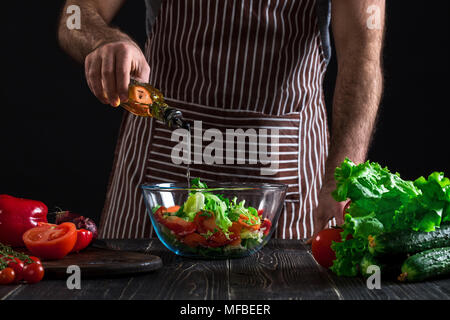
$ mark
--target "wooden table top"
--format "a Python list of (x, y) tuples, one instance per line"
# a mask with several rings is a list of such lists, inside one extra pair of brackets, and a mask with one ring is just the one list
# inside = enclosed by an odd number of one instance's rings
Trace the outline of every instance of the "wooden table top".
[(249, 300), (260, 299), (283, 300), (315, 299), (337, 300), (356, 299), (373, 300), (415, 300), (419, 299), (446, 300), (450, 298), (450, 279), (443, 279), (411, 284), (392, 281), (381, 281), (381, 289), (368, 289), (364, 279), (339, 277), (317, 265), (310, 252), (310, 247), (301, 241), (273, 239), (259, 252), (245, 258), (213, 261), (188, 259), (173, 254), (162, 245), (158, 239), (141, 239), (137, 240), (108, 240), (108, 246), (115, 249), (145, 252), (161, 257), (164, 265), (161, 269), (144, 274), (116, 277), (81, 279), (81, 289), (68, 290), (65, 280), (46, 279), (34, 285), (25, 284), (0, 286), (0, 299), (114, 299), (136, 299), (181, 300)]

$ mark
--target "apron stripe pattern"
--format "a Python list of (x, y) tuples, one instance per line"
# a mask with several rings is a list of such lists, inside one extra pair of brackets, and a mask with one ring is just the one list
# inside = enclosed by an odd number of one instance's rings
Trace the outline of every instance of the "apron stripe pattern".
[[(205, 181), (220, 181), (284, 183), (288, 185), (286, 201), (274, 237), (297, 239), (308, 237), (314, 233), (313, 214), (322, 181), (328, 149), (328, 136), (326, 112), (323, 100), (322, 83), (326, 68), (317, 21), (315, 0), (242, 1), (224, 0), (209, 1), (193, 0), (163, 1), (146, 46), (146, 55), (151, 68), (150, 83), (162, 91), (168, 103), (183, 112), (184, 119), (201, 122), (203, 135), (210, 129), (216, 129), (225, 137), (227, 129), (241, 129), (247, 133), (276, 132), (275, 137), (278, 141), (278, 149), (270, 154), (278, 157), (278, 169), (275, 175), (260, 175), (261, 164), (249, 162), (256, 151), (249, 135), (245, 143), (245, 162), (222, 163), (191, 163), (191, 177), (198, 177)], [(134, 238), (154, 236), (140, 190), (140, 184), (179, 181), (186, 182), (186, 165), (172, 163), (171, 152), (177, 142), (171, 141), (171, 131), (158, 121), (136, 117), (128, 113), (124, 116), (100, 227), (100, 236), (107, 238)], [(193, 148), (191, 159), (202, 154), (211, 142), (204, 139), (201, 150)], [(225, 147), (215, 151), (226, 153)]]

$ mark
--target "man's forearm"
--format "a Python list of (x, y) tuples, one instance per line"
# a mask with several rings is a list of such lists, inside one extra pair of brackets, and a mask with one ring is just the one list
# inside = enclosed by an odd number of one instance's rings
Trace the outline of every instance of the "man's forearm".
[(382, 95), (383, 79), (381, 63), (377, 55), (374, 60), (362, 55), (352, 57), (350, 56), (343, 60), (339, 67), (333, 102), (332, 121), (331, 137), (329, 153), (326, 167), (327, 175), (326, 179), (332, 179), (335, 168), (347, 157), (357, 163), (365, 161), (373, 133), (380, 101)]
[[(58, 36), (61, 47), (77, 61), (82, 63), (87, 55), (96, 48), (105, 43), (116, 41), (127, 40), (131, 41), (130, 37), (116, 28), (112, 28), (101, 14), (101, 8), (99, 8), (95, 1), (84, 0), (84, 1), (68, 0), (64, 8), (58, 30)], [(76, 5), (80, 8), (81, 18), (81, 29), (69, 29), (66, 25), (66, 8), (71, 5)]]

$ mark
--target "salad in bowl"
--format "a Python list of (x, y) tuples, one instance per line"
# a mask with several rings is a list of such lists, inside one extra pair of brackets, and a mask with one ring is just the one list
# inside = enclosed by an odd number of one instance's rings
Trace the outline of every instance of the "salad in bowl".
[(153, 226), (160, 240), (174, 253), (184, 256), (202, 258), (225, 258), (246, 256), (261, 249), (271, 237), (282, 209), (286, 189), (286, 185), (258, 184), (233, 186), (229, 184), (217, 184), (213, 187), (209, 187), (197, 178), (192, 181), (190, 188), (180, 187), (173, 184), (163, 184), (151, 186), (143, 185), (144, 197)]

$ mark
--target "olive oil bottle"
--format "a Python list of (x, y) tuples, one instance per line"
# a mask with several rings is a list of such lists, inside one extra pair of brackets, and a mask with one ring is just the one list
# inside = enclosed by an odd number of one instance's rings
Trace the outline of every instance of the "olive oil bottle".
[[(128, 101), (121, 103), (121, 106), (133, 114), (138, 116), (147, 117), (152, 117), (161, 121), (171, 129), (183, 128), (187, 130), (190, 138), (191, 131), (189, 123), (183, 119), (182, 113), (180, 111), (170, 107), (165, 102), (162, 93), (157, 89), (146, 83), (141, 83), (131, 78), (128, 91)], [(187, 163), (186, 170), (187, 186), (190, 190), (190, 159)]]
[(180, 111), (170, 107), (164, 102), (164, 97), (160, 91), (149, 84), (139, 82), (131, 78), (128, 91), (129, 95), (127, 102), (122, 102), (121, 106), (135, 115), (145, 117), (152, 117), (165, 123), (170, 129), (183, 128), (190, 131), (190, 126), (188, 122), (184, 120)]

